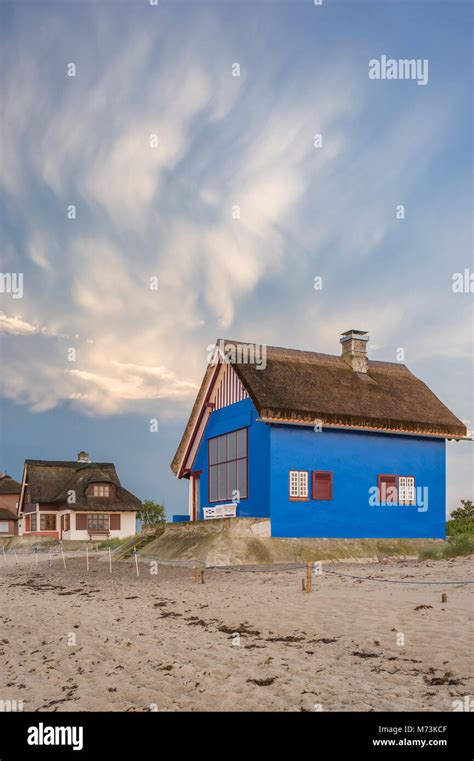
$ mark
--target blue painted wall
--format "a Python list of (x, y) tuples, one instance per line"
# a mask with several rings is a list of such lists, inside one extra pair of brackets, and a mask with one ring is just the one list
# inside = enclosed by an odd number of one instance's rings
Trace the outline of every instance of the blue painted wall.
[[(445, 441), (411, 436), (328, 430), (316, 434), (312, 428), (281, 426), (271, 426), (270, 443), (270, 494), (272, 535), (280, 537), (398, 538), (413, 537), (445, 538)], [(428, 508), (426, 512), (418, 511), (417, 506), (369, 506), (369, 488), (377, 485), (377, 474), (415, 475), (416, 487), (428, 487)], [(329, 470), (333, 472), (333, 499), (329, 501), (310, 500), (306, 502), (290, 501), (288, 495), (288, 473), (289, 469), (314, 470)]]
[(269, 517), (270, 474), (269, 461), (270, 437), (270, 426), (257, 421), (258, 416), (255, 407), (249, 398), (226, 407), (212, 412), (193, 465), (193, 470), (203, 470), (200, 480), (200, 518), (203, 519), (202, 507), (215, 505), (220, 503), (209, 501), (208, 488), (208, 442), (209, 438), (243, 428), (248, 426), (248, 498), (242, 498), (237, 508), (237, 517)]

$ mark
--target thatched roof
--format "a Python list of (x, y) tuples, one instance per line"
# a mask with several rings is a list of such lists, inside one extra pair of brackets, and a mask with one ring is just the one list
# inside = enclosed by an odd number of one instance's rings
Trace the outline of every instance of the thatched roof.
[(19, 494), (21, 490), (21, 485), (14, 479), (5, 473), (0, 473), (0, 494)]
[[(138, 511), (141, 507), (141, 501), (121, 485), (113, 463), (93, 463), (69, 461), (26, 460), (26, 478), (30, 490), (31, 502), (36, 503), (61, 503), (66, 501), (69, 493), (74, 490), (76, 499), (74, 504), (68, 503), (67, 507), (74, 510), (121, 511)], [(107, 498), (87, 497), (87, 488), (89, 484), (94, 482), (109, 483), (114, 486), (114, 496)]]
[[(259, 369), (256, 364), (240, 364), (233, 361), (232, 366), (251, 398), (261, 419), (271, 423), (311, 424), (318, 420), (325, 426), (341, 426), (390, 432), (456, 437), (467, 436), (466, 426), (434, 395), (427, 385), (413, 375), (404, 364), (368, 360), (368, 373), (355, 372), (341, 356), (266, 346), (266, 369)], [(188, 447), (190, 437), (209, 383), (209, 371), (215, 368), (208, 367), (189, 420), (171, 466), (175, 474)], [(239, 346), (239, 342), (225, 340), (223, 344)]]

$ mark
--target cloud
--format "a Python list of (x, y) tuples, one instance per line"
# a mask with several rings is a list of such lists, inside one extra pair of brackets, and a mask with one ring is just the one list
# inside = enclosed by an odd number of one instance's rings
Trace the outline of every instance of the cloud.
[(102, 414), (108, 414), (120, 411), (123, 407), (124, 402), (131, 402), (149, 400), (168, 400), (176, 403), (185, 402), (189, 403), (193, 401), (198, 389), (196, 384), (180, 381), (174, 373), (162, 367), (150, 367), (127, 364), (113, 361), (103, 367), (103, 375), (81, 370), (69, 370), (76, 391), (71, 393), (70, 398), (77, 400), (84, 406), (95, 411), (100, 410)]
[[(155, 405), (190, 405), (205, 364), (205, 347), (224, 330), (244, 339), (337, 352), (338, 331), (352, 327), (368, 328), (375, 343), (389, 353), (402, 335), (410, 351), (419, 314), (435, 321), (438, 310), (413, 274), (436, 255), (440, 231), (430, 231), (430, 211), (417, 207), (419, 189), (448, 133), (457, 92), (431, 97), (428, 88), (416, 88), (406, 100), (385, 113), (363, 67), (359, 73), (349, 50), (335, 57), (328, 48), (314, 67), (312, 39), (297, 58), (275, 45), (271, 21), (255, 35), (224, 22), (219, 14), (198, 11), (185, 20), (163, 11), (159, 25), (151, 22), (156, 16), (132, 13), (121, 19), (90, 5), (85, 13), (86, 26), (72, 24), (67, 11), (55, 13), (37, 29), (23, 22), (18, 38), (7, 44), (2, 79), (6, 152), (0, 187), (10, 209), (15, 204), (9, 262), (18, 260), (25, 271), (25, 292), (20, 315), (3, 313), (0, 329), (17, 339), (5, 346), (4, 395), (37, 411), (67, 403), (90, 414), (110, 414)], [(446, 354), (461, 358), (468, 338), (464, 328), (447, 348), (450, 333), (462, 310), (460, 300), (440, 328)], [(435, 355), (440, 342), (425, 324), (417, 334), (419, 357)], [(458, 235), (459, 224), (444, 206), (445, 239)], [(401, 264), (403, 243), (413, 239), (419, 227), (416, 255)], [(403, 228), (394, 218), (395, 203), (407, 203), (408, 216)], [(77, 77), (67, 78), (64, 61), (76, 61)], [(318, 296), (313, 289), (314, 276), (323, 275), (324, 289)], [(242, 62), (242, 77), (232, 77), (232, 62)], [(68, 204), (76, 205), (76, 220), (65, 217)], [(74, 366), (66, 359), (69, 347), (78, 353)], [(314, 147), (315, 134), (322, 134), (323, 148)], [(158, 277), (158, 290), (150, 289), (150, 277)], [(29, 54), (17, 57), (18, 43)]]
[(19, 315), (11, 316), (7, 316), (4, 312), (0, 312), (0, 332), (8, 334), (21, 336), (22, 335), (30, 335), (38, 331), (38, 325), (33, 325), (22, 319)]

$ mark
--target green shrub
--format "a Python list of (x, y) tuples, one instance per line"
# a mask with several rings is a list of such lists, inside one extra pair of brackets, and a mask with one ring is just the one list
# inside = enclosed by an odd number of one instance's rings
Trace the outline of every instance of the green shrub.
[(451, 558), (459, 556), (466, 556), (474, 553), (474, 536), (471, 532), (448, 537), (448, 541), (441, 546), (432, 546), (426, 547), (420, 550), (418, 556), (420, 560), (438, 560), (446, 558)]
[(126, 542), (129, 542), (132, 537), (128, 537), (122, 538), (114, 537), (116, 538), (107, 539), (100, 543), (99, 549), (105, 549), (109, 548), (114, 549)]
[(462, 519), (460, 520), (451, 520), (446, 523), (446, 532), (448, 536), (453, 536), (461, 534), (467, 534), (474, 535), (474, 521), (471, 519)]
[(432, 546), (423, 548), (419, 551), (418, 556), (420, 560), (438, 560), (442, 558), (442, 547), (437, 547)]
[(443, 556), (447, 557), (466, 556), (474, 553), (474, 535), (466, 533), (450, 537), (443, 549)]

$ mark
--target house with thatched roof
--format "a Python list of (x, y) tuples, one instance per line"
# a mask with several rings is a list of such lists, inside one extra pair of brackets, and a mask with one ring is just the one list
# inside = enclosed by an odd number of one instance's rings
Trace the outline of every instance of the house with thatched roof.
[(18, 482), (6, 473), (2, 471), (0, 473), (0, 538), (14, 536), (18, 534), (18, 527), (17, 508), (21, 486)]
[(340, 336), (341, 352), (339, 356), (220, 339), (209, 353), (207, 369), (171, 467), (176, 478), (189, 480), (189, 520), (248, 517), (270, 517), (272, 536), (285, 537), (377, 538), (382, 537), (445, 537), (446, 441), (467, 439), (466, 426), (404, 364), (368, 359), (368, 333), (351, 329)]
[(47, 536), (67, 540), (92, 540), (117, 537), (122, 538), (136, 534), (136, 515), (142, 505), (138, 498), (122, 486), (113, 463), (92, 463), (87, 452), (81, 451), (75, 461), (25, 460), (17, 513), (23, 520), (23, 536)]

